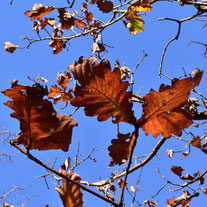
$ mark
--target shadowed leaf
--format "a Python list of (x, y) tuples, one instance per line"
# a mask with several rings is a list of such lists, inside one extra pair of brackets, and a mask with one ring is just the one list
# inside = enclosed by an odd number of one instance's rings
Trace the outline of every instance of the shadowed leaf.
[(182, 176), (182, 172), (185, 170), (181, 167), (179, 166), (172, 166), (171, 171), (177, 175), (180, 176)]
[[(129, 101), (132, 96), (131, 92), (127, 90), (129, 83), (125, 81), (121, 81), (121, 71), (116, 67), (112, 73), (111, 69), (110, 64), (107, 60), (102, 60), (100, 64), (98, 64), (97, 60), (93, 58), (88, 60), (83, 57), (81, 57), (78, 62), (76, 62), (72, 65), (69, 66), (69, 70), (73, 73), (74, 77), (79, 81), (80, 85), (76, 85), (74, 93), (75, 97), (71, 102), (72, 105), (78, 107), (84, 107), (85, 114), (88, 116), (97, 116), (98, 121), (103, 121), (107, 120), (110, 116), (115, 118), (114, 123), (117, 123), (121, 121), (129, 123), (134, 123), (135, 119), (132, 109), (132, 103)], [(95, 63), (91, 63), (93, 59)]]
[(142, 117), (138, 121), (147, 136), (151, 132), (154, 138), (161, 134), (166, 138), (169, 138), (173, 134), (181, 136), (183, 128), (188, 128), (192, 123), (192, 118), (190, 113), (186, 111), (183, 107), (190, 95), (190, 90), (199, 85), (203, 72), (199, 72), (194, 78), (191, 77), (180, 80), (176, 79), (172, 82), (172, 86), (165, 86), (163, 83), (160, 87), (159, 92), (157, 92), (151, 89), (150, 93), (145, 96), (144, 99), (146, 102), (143, 106), (143, 113)]
[[(114, 139), (110, 142), (113, 144), (109, 146), (108, 149), (110, 153), (109, 154), (111, 158), (111, 163), (110, 161), (109, 167), (110, 167), (116, 164), (122, 164), (127, 161), (130, 155), (132, 149), (133, 143), (135, 140), (135, 135), (130, 136), (129, 132), (128, 134), (118, 134), (118, 139)], [(130, 139), (129, 141), (125, 141), (128, 139)]]
[(71, 142), (72, 131), (73, 127), (77, 125), (76, 120), (65, 115), (61, 114), (57, 114), (53, 107), (51, 102), (46, 99), (43, 99), (43, 95), (47, 95), (47, 90), (40, 85), (36, 84), (31, 87), (22, 85), (15, 85), (10, 89), (5, 90), (2, 93), (12, 99), (14, 99), (3, 103), (15, 111), (10, 116), (17, 119), (20, 121), (20, 125), (21, 133), (17, 137), (16, 141), (20, 144), (24, 145), (29, 149), (37, 149), (41, 150), (56, 149), (61, 149), (66, 152)]

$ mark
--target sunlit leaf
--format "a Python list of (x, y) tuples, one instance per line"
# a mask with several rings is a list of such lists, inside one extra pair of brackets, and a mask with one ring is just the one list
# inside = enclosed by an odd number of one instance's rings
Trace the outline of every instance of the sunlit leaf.
[(129, 32), (135, 34), (139, 33), (137, 32), (142, 32), (144, 28), (143, 26), (144, 22), (141, 18), (141, 16), (136, 14), (136, 12), (135, 12), (131, 9), (130, 8), (127, 12), (126, 16), (127, 20), (129, 20), (128, 24), (127, 22), (127, 27), (129, 28)]
[(41, 4), (34, 4), (34, 5), (31, 11), (29, 11), (25, 12), (25, 14), (26, 16), (31, 18), (32, 21), (34, 21), (38, 19), (42, 19), (41, 18), (49, 13), (55, 9), (55, 7), (51, 6), (44, 6)]
[(165, 86), (163, 83), (160, 87), (159, 92), (155, 92), (152, 88), (149, 94), (145, 95), (144, 99), (146, 103), (143, 104), (143, 113), (142, 117), (138, 121), (147, 136), (151, 132), (154, 138), (161, 134), (166, 138), (169, 138), (173, 134), (181, 136), (183, 128), (188, 128), (192, 123), (192, 118), (190, 113), (186, 111), (183, 107), (190, 95), (190, 90), (199, 85), (203, 72), (199, 72), (194, 78), (191, 77), (180, 80), (176, 79), (172, 82), (172, 86)]
[(73, 74), (75, 79), (79, 81), (80, 85), (76, 85), (74, 93), (75, 97), (71, 102), (72, 105), (78, 107), (84, 107), (85, 114), (88, 116), (99, 116), (96, 118), (100, 121), (104, 121), (111, 117), (115, 118), (114, 123), (117, 123), (121, 121), (129, 123), (134, 123), (135, 119), (132, 109), (132, 104), (129, 99), (132, 97), (132, 93), (127, 90), (129, 83), (126, 81), (121, 81), (121, 71), (116, 67), (112, 73), (111, 69), (110, 64), (107, 60), (103, 60), (98, 64), (97, 60), (93, 58), (96, 63), (91, 63), (91, 59), (88, 60), (82, 57), (76, 62), (68, 67)]

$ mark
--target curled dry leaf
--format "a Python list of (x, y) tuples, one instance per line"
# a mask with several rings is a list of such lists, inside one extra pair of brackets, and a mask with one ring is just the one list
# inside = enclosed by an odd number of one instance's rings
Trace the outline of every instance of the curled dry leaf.
[[(98, 115), (98, 121), (103, 121), (107, 120), (110, 116), (114, 118), (113, 122), (117, 123), (121, 121), (129, 123), (135, 123), (135, 118), (132, 109), (132, 104), (129, 99), (132, 97), (132, 93), (127, 90), (129, 83), (126, 81), (121, 81), (121, 73), (119, 69), (115, 68), (112, 73), (109, 61), (103, 59), (99, 65), (97, 59), (91, 58), (88, 60), (81, 56), (80, 60), (69, 66), (69, 70), (73, 73), (75, 79), (79, 81), (80, 85), (77, 84), (74, 92), (75, 98), (71, 100), (71, 105), (78, 107), (84, 107), (85, 114), (88, 116), (94, 116)], [(93, 60), (96, 63), (92, 63)]]
[[(110, 161), (109, 167), (110, 167), (116, 164), (122, 164), (127, 161), (130, 155), (134, 141), (135, 141), (135, 135), (130, 136), (130, 133), (126, 134), (118, 134), (118, 139), (114, 139), (110, 142), (113, 144), (109, 146), (108, 149), (110, 153), (109, 152), (110, 159), (111, 157), (111, 163)], [(128, 139), (130, 139), (129, 141), (125, 141)]]
[(172, 86), (165, 86), (163, 83), (160, 87), (159, 92), (155, 91), (151, 89), (150, 93), (144, 96), (145, 103), (143, 105), (143, 113), (142, 117), (138, 121), (147, 136), (151, 132), (154, 138), (161, 134), (166, 138), (170, 138), (173, 133), (178, 136), (182, 136), (182, 128), (188, 128), (192, 123), (192, 118), (190, 113), (183, 108), (183, 107), (190, 95), (190, 90), (199, 85), (201, 79), (204, 72), (201, 72), (196, 74), (194, 78), (191, 77), (180, 80), (176, 79), (172, 82)]
[(7, 52), (12, 53), (18, 48), (19, 48), (21, 47), (17, 45), (13, 45), (13, 44), (9, 42), (5, 42), (4, 45), (6, 47), (4, 47)]
[(167, 149), (166, 151), (170, 159), (173, 159), (174, 150), (169, 150)]
[(17, 136), (16, 140), (19, 144), (23, 144), (29, 149), (47, 150), (50, 149), (61, 149), (66, 152), (71, 142), (72, 132), (73, 127), (77, 125), (76, 120), (65, 115), (61, 114), (57, 114), (53, 107), (51, 102), (46, 99), (43, 99), (43, 95), (47, 95), (47, 90), (40, 85), (36, 84), (31, 87), (30, 86), (18, 85), (12, 86), (12, 88), (1, 92), (12, 99), (4, 103), (7, 106), (15, 111), (10, 116), (17, 119), (20, 121), (20, 125), (21, 133)]
[(41, 4), (34, 4), (34, 5), (31, 11), (26, 11), (25, 14), (27, 17), (31, 18), (32, 21), (34, 21), (38, 19), (42, 19), (41, 18), (49, 13), (55, 9), (55, 7), (51, 6), (44, 6)]
[[(81, 188), (75, 184), (69, 182), (63, 178), (61, 178), (61, 180), (63, 184), (62, 186), (56, 188), (63, 203), (64, 207), (82, 207), (83, 205), (83, 201), (82, 197)], [(81, 179), (79, 175), (75, 173), (67, 173), (64, 168), (65, 167), (61, 167), (59, 172), (65, 175), (72, 180), (77, 182), (80, 183)]]
[(179, 166), (172, 166), (171, 171), (177, 175), (180, 176), (182, 176), (182, 172), (185, 170), (181, 167)]

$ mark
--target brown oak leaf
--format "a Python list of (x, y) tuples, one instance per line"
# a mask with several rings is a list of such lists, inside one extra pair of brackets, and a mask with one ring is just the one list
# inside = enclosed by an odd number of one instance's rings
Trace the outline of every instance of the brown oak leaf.
[[(135, 140), (135, 135), (130, 136), (130, 133), (126, 134), (118, 134), (118, 139), (114, 139), (110, 142), (113, 144), (109, 146), (108, 149), (110, 153), (109, 154), (110, 158), (111, 156), (111, 161), (109, 165), (109, 167), (110, 167), (116, 164), (120, 164), (119, 165), (127, 161), (130, 155), (132, 148), (133, 143)], [(130, 139), (129, 141), (125, 141), (128, 139)]]
[(55, 9), (55, 7), (51, 6), (44, 6), (41, 4), (34, 4), (34, 5), (31, 11), (26, 11), (25, 14), (26, 16), (31, 18), (32, 21), (34, 21), (38, 19), (38, 20), (42, 18), (42, 17), (46, 15)]
[(161, 134), (166, 138), (170, 138), (172, 134), (176, 135), (181, 136), (183, 128), (188, 128), (192, 123), (192, 118), (190, 113), (186, 110), (183, 107), (190, 95), (190, 90), (199, 85), (201, 79), (204, 72), (199, 72), (193, 77), (186, 78), (181, 80), (175, 79), (172, 82), (172, 86), (165, 86), (163, 83), (160, 87), (159, 92), (155, 91), (151, 89), (150, 93), (144, 96), (145, 103), (143, 105), (143, 113), (142, 117), (138, 121), (147, 136), (151, 132), (154, 138)]
[(81, 85), (76, 85), (74, 93), (75, 98), (71, 100), (71, 105), (78, 107), (84, 107), (85, 114), (88, 116), (97, 116), (98, 121), (103, 121), (107, 120), (110, 116), (114, 118), (113, 122), (117, 123), (121, 121), (129, 123), (135, 123), (135, 118), (132, 109), (132, 104), (129, 99), (132, 97), (132, 93), (127, 90), (129, 83), (126, 81), (121, 81), (121, 73), (119, 69), (115, 68), (112, 73), (111, 69), (110, 64), (107, 60), (102, 60), (99, 65), (97, 61), (93, 59), (95, 63), (92, 63), (90, 59), (88, 60), (82, 57), (78, 60), (78, 64), (76, 61), (73, 65), (69, 66), (69, 70), (73, 73), (74, 77), (78, 80)]
[(13, 85), (11, 89), (8, 89), (1, 92), (5, 95), (12, 99), (4, 103), (7, 106), (15, 111), (10, 116), (17, 119), (20, 121), (20, 125), (21, 133), (16, 137), (16, 141), (20, 144), (24, 145), (29, 149), (47, 150), (50, 149), (61, 149), (66, 152), (71, 142), (72, 132), (73, 127), (77, 125), (76, 120), (65, 115), (61, 114), (57, 114), (53, 107), (51, 102), (46, 99), (43, 99), (43, 96), (47, 95), (47, 90), (39, 84), (36, 84), (31, 87), (22, 85)]
[[(83, 205), (83, 201), (82, 197), (81, 188), (75, 184), (72, 183), (67, 181), (66, 179), (62, 178), (61, 180), (63, 184), (62, 186), (56, 188), (56, 189), (58, 192), (64, 206), (65, 207), (82, 207)], [(78, 184), (81, 180), (80, 176), (77, 174), (73, 172), (74, 173), (67, 173), (63, 165), (60, 169), (60, 173), (64, 174), (65, 175), (72, 180), (78, 182)]]

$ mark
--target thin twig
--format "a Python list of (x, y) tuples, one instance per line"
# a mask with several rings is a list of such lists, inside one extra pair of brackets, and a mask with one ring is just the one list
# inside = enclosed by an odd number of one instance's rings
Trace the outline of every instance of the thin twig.
[(112, 204), (117, 207), (120, 206), (117, 203), (109, 199), (108, 199), (101, 195), (87, 188), (81, 184), (73, 180), (72, 180), (65, 175), (59, 172), (42, 162), (38, 159), (32, 155), (27, 151), (24, 150), (20, 147), (12, 140), (10, 140), (10, 144), (19, 150), (21, 153), (25, 154), (28, 158), (29, 159), (35, 162), (46, 169), (61, 177), (65, 179), (69, 182), (70, 182), (78, 186), (84, 190), (105, 201), (111, 204)]

